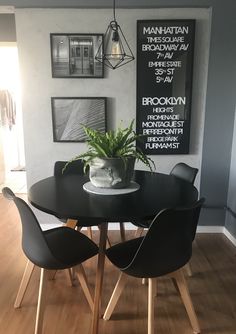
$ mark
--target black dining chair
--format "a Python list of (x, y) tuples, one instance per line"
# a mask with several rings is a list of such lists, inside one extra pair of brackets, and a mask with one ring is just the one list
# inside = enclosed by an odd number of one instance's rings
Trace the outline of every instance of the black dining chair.
[(51, 271), (67, 269), (74, 267), (86, 298), (92, 311), (93, 311), (93, 298), (90, 291), (82, 264), (85, 261), (98, 254), (98, 247), (93, 241), (83, 234), (68, 227), (60, 227), (51, 229), (46, 231), (42, 231), (39, 222), (31, 209), (25, 201), (15, 195), (8, 187), (2, 189), (3, 196), (10, 200), (13, 200), (19, 212), (22, 225), (22, 248), (28, 260), (27, 264), (16, 299), (15, 308), (20, 307), (34, 267), (37, 266), (41, 268), (40, 282), (38, 300), (35, 330), (35, 334), (42, 334), (43, 324), (43, 317), (45, 306), (47, 279)]
[[(56, 161), (54, 165), (54, 176), (59, 177), (63, 177), (67, 175), (75, 175), (73, 174), (82, 175), (84, 174), (84, 165), (83, 161), (81, 159), (72, 161), (68, 164), (67, 165), (68, 161)], [(88, 236), (92, 239), (92, 230), (91, 223), (74, 220), (69, 218), (65, 219), (60, 217), (57, 217), (61, 222), (66, 223), (69, 227), (73, 228), (77, 227), (79, 229), (83, 228), (81, 227), (86, 227), (88, 232)]]
[(173, 168), (170, 173), (170, 175), (173, 175), (181, 179), (191, 183), (194, 184), (195, 179), (198, 172), (198, 168), (194, 168), (182, 162), (181, 163), (177, 163)]
[[(178, 178), (188, 182), (192, 184), (194, 184), (195, 179), (198, 172), (198, 168), (194, 168), (186, 164), (181, 162), (182, 163), (177, 163), (172, 169), (170, 173), (170, 175), (172, 175)], [(135, 237), (140, 236), (142, 235), (143, 231), (144, 228), (148, 228), (150, 226), (151, 220), (146, 220), (148, 221), (143, 220), (145, 221), (132, 221), (132, 225), (133, 224), (138, 227), (137, 228), (136, 232)], [(190, 273), (190, 267), (189, 269), (189, 275)]]
[[(198, 169), (190, 166), (185, 163), (181, 162), (175, 165), (169, 174), (188, 182), (192, 184), (194, 184), (196, 178), (197, 172), (198, 174)], [(186, 273), (187, 271), (188, 276), (192, 276), (192, 270), (190, 264), (191, 263), (187, 263), (185, 267)]]
[(75, 160), (70, 162), (67, 166), (65, 165), (69, 162), (67, 161), (56, 161), (54, 165), (54, 176), (60, 177), (61, 176), (65, 175), (76, 174), (83, 175), (84, 173), (84, 164), (82, 160), (80, 158), (79, 160)]
[(113, 246), (106, 250), (106, 255), (113, 264), (120, 269), (121, 273), (104, 314), (104, 319), (109, 320), (129, 276), (141, 278), (148, 278), (148, 334), (154, 334), (154, 298), (156, 292), (154, 286), (155, 278), (168, 275), (173, 279), (178, 292), (179, 292), (187, 312), (192, 327), (195, 333), (200, 333), (200, 329), (198, 321), (183, 273), (182, 269), (186, 263), (190, 260), (192, 253), (192, 241), (195, 235), (200, 212), (204, 199), (201, 199), (190, 207), (186, 208), (164, 209), (153, 220), (145, 236), (130, 240)]

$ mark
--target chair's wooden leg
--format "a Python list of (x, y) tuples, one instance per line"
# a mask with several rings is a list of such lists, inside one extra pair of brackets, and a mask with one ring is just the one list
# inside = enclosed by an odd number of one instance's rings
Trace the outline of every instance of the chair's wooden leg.
[(142, 227), (138, 227), (135, 232), (134, 238), (135, 237), (136, 238), (141, 237), (144, 229)]
[[(74, 268), (69, 268), (71, 269), (67, 269), (67, 273), (68, 281), (71, 286), (74, 286), (75, 285), (74, 282), (75, 277)], [(58, 271), (59, 270), (50, 270), (48, 274), (48, 279), (50, 280), (54, 280)]]
[(54, 280), (57, 273), (57, 270), (50, 270), (50, 272), (48, 274), (48, 279), (50, 280)]
[(112, 245), (108, 236), (107, 235), (107, 240), (106, 241), (108, 245), (108, 247), (111, 247)]
[(151, 278), (149, 278), (148, 281), (148, 334), (154, 334), (154, 301), (156, 289), (155, 284), (155, 279)]
[(102, 289), (103, 277), (104, 270), (105, 256), (105, 252), (107, 236), (107, 223), (103, 223), (100, 228), (99, 252), (98, 257), (96, 279), (95, 291), (94, 306), (92, 324), (92, 334), (97, 334), (98, 332), (99, 321), (100, 313), (100, 306)]
[(74, 268), (70, 268), (66, 270), (67, 275), (69, 284), (72, 286), (76, 285), (74, 283)]
[(181, 297), (187, 312), (191, 325), (193, 329), (194, 333), (200, 333), (200, 327), (198, 321), (192, 302), (187, 285), (184, 275), (182, 271), (183, 270), (179, 270), (174, 273), (174, 277), (176, 280)]
[(189, 261), (184, 267), (185, 270), (187, 275), (190, 277), (192, 276), (192, 272), (191, 267)]
[(147, 279), (146, 278), (142, 278), (142, 285), (146, 285), (147, 283)]
[(123, 222), (120, 222), (119, 225), (120, 225), (120, 229), (121, 241), (124, 242), (126, 241), (125, 230), (125, 226)]
[(90, 227), (89, 225), (87, 228), (87, 234), (90, 239), (93, 240), (92, 229), (91, 225)]
[[(75, 276), (74, 269), (75, 268), (70, 268), (66, 270), (67, 275), (69, 284), (72, 286), (76, 285), (74, 283)], [(54, 280), (58, 271), (59, 270), (50, 270), (47, 275), (49, 280)]]
[(77, 280), (76, 270), (75, 267), (72, 267), (71, 269), (70, 267), (73, 283), (76, 279)]
[(176, 279), (173, 277), (171, 277), (171, 279), (175, 288), (178, 293), (179, 295), (180, 293), (178, 286), (176, 282)]
[[(67, 219), (65, 226), (70, 228), (75, 229), (79, 231), (83, 228), (79, 226), (77, 226), (78, 222), (78, 220), (72, 219), (68, 218), (70, 219)], [(74, 286), (74, 276), (75, 278), (74, 268), (70, 268), (72, 269), (68, 269), (67, 272), (69, 280), (69, 284), (72, 286)], [(56, 276), (56, 273), (55, 274)], [(55, 276), (54, 277), (55, 279)]]
[(88, 285), (87, 278), (83, 267), (82, 264), (78, 266), (77, 265), (76, 270), (78, 279), (81, 285), (83, 291), (90, 307), (93, 312), (94, 307), (94, 303), (92, 295)]
[(36, 319), (35, 330), (35, 334), (41, 334), (43, 329), (43, 318), (45, 309), (46, 295), (47, 277), (47, 270), (41, 268), (40, 281), (39, 290), (38, 301)]
[(106, 308), (103, 318), (105, 320), (109, 320), (112, 314), (120, 296), (124, 288), (127, 281), (127, 276), (125, 275), (121, 272), (115, 287), (113, 291), (112, 295)]
[(76, 225), (77, 227), (78, 220), (71, 219), (67, 219), (65, 226), (68, 227), (73, 228), (71, 229), (75, 229)]
[(28, 285), (33, 271), (35, 266), (34, 265), (33, 263), (28, 260), (25, 268), (23, 276), (21, 281), (20, 286), (18, 290), (17, 296), (14, 304), (14, 308), (18, 308), (20, 307), (26, 291)]

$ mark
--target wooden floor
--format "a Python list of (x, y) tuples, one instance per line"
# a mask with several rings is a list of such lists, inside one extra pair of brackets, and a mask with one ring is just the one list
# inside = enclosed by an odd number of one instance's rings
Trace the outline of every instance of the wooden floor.
[[(236, 249), (222, 234), (201, 234), (196, 237), (191, 264), (193, 272), (193, 277), (187, 278), (192, 298), (203, 334), (236, 334)], [(21, 308), (17, 310), (13, 308), (14, 301), (26, 261), (21, 249), (20, 240), (21, 231), (18, 214), (12, 203), (4, 199), (0, 196), (0, 327), (0, 334), (32, 334), (34, 327), (39, 277), (39, 271), (35, 271)], [(79, 285), (75, 287), (70, 287), (66, 274), (60, 270), (55, 280), (49, 282), (49, 290), (47, 296), (47, 305), (44, 324), (44, 334), (89, 334), (91, 323), (91, 312)], [(119, 301), (110, 321), (100, 320), (100, 334), (147, 334), (147, 286), (141, 284), (140, 280), (130, 278), (127, 286)], [(161, 278), (158, 285), (158, 293), (155, 309), (155, 334), (188, 334), (192, 332), (185, 310), (170, 280)], [(102, 306), (103, 312), (111, 294), (119, 272), (106, 261)], [(96, 258), (87, 262), (85, 267), (91, 287), (94, 288)], [(116, 232), (110, 232), (111, 241), (116, 242), (120, 235)]]

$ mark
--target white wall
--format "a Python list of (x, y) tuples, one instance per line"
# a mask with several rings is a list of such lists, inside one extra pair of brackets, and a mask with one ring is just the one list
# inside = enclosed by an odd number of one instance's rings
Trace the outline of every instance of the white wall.
[(0, 184), (3, 184), (5, 180), (5, 171), (4, 156), (3, 151), (2, 134), (2, 127), (0, 127)]
[(2, 134), (3, 157), (4, 161), (6, 174), (13, 168), (21, 166), (25, 166), (25, 161), (22, 122), (21, 97), (21, 93), (19, 75), (18, 52), (16, 42), (0, 42), (0, 89), (7, 90), (10, 92), (16, 105), (16, 111), (15, 126), (14, 124), (10, 130), (8, 125), (3, 126), (1, 130)]
[[(21, 74), (23, 85), (23, 117), (25, 141), (25, 149), (27, 173), (27, 182), (28, 186), (40, 179), (52, 175), (54, 162), (58, 160), (66, 160), (82, 152), (86, 148), (84, 143), (53, 143), (50, 96), (64, 97), (103, 96), (108, 97), (108, 126), (114, 128), (122, 119), (127, 125), (136, 115), (136, 61), (114, 71), (109, 69), (105, 71), (105, 79), (52, 79), (51, 72), (50, 45), (49, 33), (104, 33), (108, 24), (112, 18), (112, 11), (107, 9), (16, 9), (16, 21), (17, 41), (19, 53)], [(136, 55), (136, 20), (141, 19), (197, 19), (196, 31), (192, 107), (190, 155), (151, 156), (156, 163), (157, 171), (168, 173), (174, 164), (180, 161), (185, 162), (200, 169), (201, 163), (204, 120), (208, 62), (211, 13), (210, 9), (175, 9), (118, 9), (116, 17), (132, 49)], [(197, 180), (198, 186), (200, 175)]]

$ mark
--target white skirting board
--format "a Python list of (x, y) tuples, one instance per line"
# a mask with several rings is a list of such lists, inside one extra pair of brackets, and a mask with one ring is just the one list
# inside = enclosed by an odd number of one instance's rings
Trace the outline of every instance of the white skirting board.
[(44, 231), (59, 227), (63, 226), (65, 224), (59, 223), (51, 223), (47, 224), (40, 224), (42, 230)]
[(224, 226), (224, 231), (223, 232), (226, 237), (231, 241), (234, 246), (236, 246), (236, 238), (233, 236), (232, 235)]
[(197, 229), (197, 233), (224, 233), (224, 229), (226, 229), (222, 226), (198, 226)]

